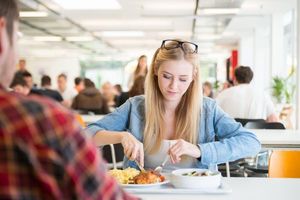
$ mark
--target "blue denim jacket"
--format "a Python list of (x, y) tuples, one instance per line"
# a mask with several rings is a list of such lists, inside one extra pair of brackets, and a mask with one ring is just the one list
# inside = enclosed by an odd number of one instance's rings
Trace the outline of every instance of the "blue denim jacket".
[[(244, 128), (232, 118), (227, 115), (216, 103), (214, 99), (203, 97), (203, 106), (201, 114), (198, 142), (201, 152), (201, 158), (197, 164), (198, 168), (211, 168), (217, 164), (236, 160), (240, 158), (256, 155), (260, 149), (260, 143), (255, 135)], [(114, 111), (98, 121), (89, 125), (85, 131), (91, 136), (95, 135), (99, 130), (123, 131), (127, 131), (133, 134), (139, 141), (143, 142), (143, 132), (145, 123), (145, 119), (144, 115), (145, 111), (145, 101), (144, 96), (136, 96), (128, 100), (121, 106)], [(124, 167), (136, 167), (136, 164), (125, 157), (124, 160)], [(218, 137), (218, 141), (214, 140)]]

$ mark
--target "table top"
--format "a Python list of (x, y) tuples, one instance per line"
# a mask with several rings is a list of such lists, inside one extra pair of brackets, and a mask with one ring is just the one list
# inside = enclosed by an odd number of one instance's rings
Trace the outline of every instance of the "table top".
[(148, 192), (142, 193), (136, 193), (135, 195), (145, 200), (153, 200), (151, 199), (160, 200), (164, 200), (168, 199), (177, 200), (181, 199), (182, 200), (197, 200), (201, 199), (210, 200), (241, 200), (239, 199), (248, 200), (264, 199), (279, 200), (285, 199), (292, 200), (298, 200), (300, 196), (300, 179), (290, 179), (286, 178), (282, 179), (266, 178), (223, 178), (222, 182), (230, 187), (232, 191), (230, 193), (220, 194), (191, 194), (185, 193), (181, 194), (175, 193), (174, 194), (170, 193), (165, 194), (152, 192), (156, 190), (154, 190), (149, 188)]
[(81, 115), (82, 118), (85, 123), (87, 124), (98, 121), (99, 120), (105, 116), (106, 115)]
[(294, 148), (299, 149), (300, 147), (300, 130), (288, 130), (268, 129), (252, 129), (249, 131), (251, 131), (256, 134), (263, 147), (272, 148)]

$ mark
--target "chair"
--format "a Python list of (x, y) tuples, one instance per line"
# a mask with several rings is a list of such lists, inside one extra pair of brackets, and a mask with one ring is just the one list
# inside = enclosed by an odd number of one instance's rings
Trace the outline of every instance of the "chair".
[(240, 118), (235, 118), (235, 122), (236, 121), (242, 124), (242, 126), (244, 126), (249, 122), (265, 122), (265, 120), (263, 119), (254, 119)]
[(282, 123), (278, 122), (272, 122), (268, 123), (270, 122), (254, 121), (249, 121), (251, 122), (247, 122), (244, 127), (250, 129), (285, 129), (285, 127)]
[(87, 127), (86, 126), (86, 125), (81, 115), (79, 114), (75, 114), (75, 117), (77, 121), (82, 127), (83, 128)]
[(120, 143), (118, 144), (114, 144), (106, 145), (102, 147), (102, 155), (103, 157), (108, 163), (109, 168), (115, 168), (113, 169), (122, 168), (123, 163), (124, 153), (123, 147)]
[(270, 157), (269, 164), (269, 177), (272, 178), (300, 178), (300, 151), (286, 151), (274, 150)]
[[(254, 165), (246, 164), (245, 163), (244, 169), (245, 167), (245, 172), (249, 175), (247, 176), (256, 177), (267, 177), (268, 171), (268, 161), (270, 152), (265, 150), (266, 151), (261, 151), (256, 157), (256, 161)], [(278, 122), (273, 122), (269, 123), (264, 121), (250, 121), (246, 123), (244, 127), (250, 129), (285, 129), (284, 125), (282, 123)]]

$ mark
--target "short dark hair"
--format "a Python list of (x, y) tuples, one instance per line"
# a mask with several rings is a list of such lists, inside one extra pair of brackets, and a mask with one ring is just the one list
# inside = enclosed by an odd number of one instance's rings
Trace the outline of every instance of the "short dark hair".
[(83, 80), (84, 79), (80, 77), (76, 77), (74, 80), (75, 85), (79, 85)]
[(41, 79), (41, 86), (50, 85), (51, 85), (51, 79), (48, 75), (44, 75)]
[(16, 75), (15, 75), (11, 84), (10, 83), (10, 88), (12, 88), (18, 85), (20, 85), (24, 87), (28, 87), (26, 82), (23, 78), (23, 77)]
[(58, 78), (63, 77), (65, 79), (67, 79), (67, 76), (63, 73), (62, 73), (58, 75)]
[(0, 17), (4, 17), (7, 23), (6, 24), (7, 32), (11, 45), (13, 40), (14, 25), (14, 21), (17, 21), (19, 18), (19, 12), (18, 5), (16, 1), (17, 0), (1, 0), (0, 3)]
[(27, 71), (26, 71), (22, 73), (23, 77), (32, 77), (32, 74)]
[(94, 88), (95, 86), (94, 82), (87, 78), (84, 79), (84, 84), (86, 88)]
[(238, 83), (250, 83), (253, 77), (253, 72), (250, 67), (246, 66), (239, 66), (239, 67), (235, 69), (235, 76)]

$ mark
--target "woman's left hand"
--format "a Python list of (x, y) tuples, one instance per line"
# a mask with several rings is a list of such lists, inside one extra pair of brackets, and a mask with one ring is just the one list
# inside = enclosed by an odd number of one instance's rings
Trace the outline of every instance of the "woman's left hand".
[(171, 161), (173, 164), (177, 163), (181, 161), (181, 156), (183, 155), (187, 155), (195, 158), (199, 158), (201, 156), (201, 152), (198, 146), (197, 146), (186, 141), (182, 139), (171, 141), (172, 145), (173, 144), (170, 148), (168, 152), (170, 156)]

